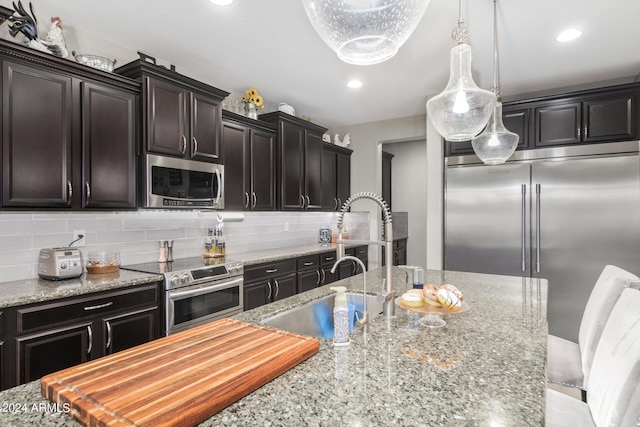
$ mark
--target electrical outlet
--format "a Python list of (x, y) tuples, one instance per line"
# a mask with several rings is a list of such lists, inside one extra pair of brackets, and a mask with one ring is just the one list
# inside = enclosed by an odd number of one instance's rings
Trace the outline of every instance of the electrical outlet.
[(284, 224), (284, 231), (287, 232), (289, 231), (289, 224), (290, 223), (286, 222)]
[(73, 241), (74, 243), (70, 246), (77, 247), (82, 247), (86, 246), (86, 235), (85, 230), (74, 230), (73, 235)]

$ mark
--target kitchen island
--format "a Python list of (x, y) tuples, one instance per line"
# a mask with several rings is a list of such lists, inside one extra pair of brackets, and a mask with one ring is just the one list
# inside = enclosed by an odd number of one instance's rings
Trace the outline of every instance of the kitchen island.
[[(420, 315), (396, 307), (396, 318), (377, 317), (364, 329), (354, 330), (349, 347), (335, 348), (331, 339), (320, 339), (319, 353), (203, 422), (201, 426), (268, 425), (414, 425), (437, 426), (445, 425), (502, 426), (544, 424), (545, 371), (547, 328), (546, 316), (547, 284), (545, 280), (503, 276), (428, 270), (425, 274), (425, 283), (456, 285), (464, 293), (468, 311), (447, 316), (447, 327), (431, 331), (416, 323)], [(43, 426), (78, 425), (60, 408), (53, 408), (40, 396), (39, 380), (0, 393), (0, 426), (38, 425)], [(329, 286), (325, 286), (237, 315), (237, 319), (258, 323), (275, 314), (331, 293)], [(368, 292), (379, 292), (384, 269), (367, 272)], [(393, 268), (395, 290), (401, 294), (407, 286), (405, 271)], [(361, 291), (363, 274), (333, 284), (342, 284), (353, 291)]]

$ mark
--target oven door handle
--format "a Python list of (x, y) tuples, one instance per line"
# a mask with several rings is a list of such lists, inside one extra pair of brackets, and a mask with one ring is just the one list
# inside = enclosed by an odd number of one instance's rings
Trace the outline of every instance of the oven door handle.
[(239, 277), (234, 279), (227, 282), (217, 283), (211, 286), (188, 290), (175, 292), (173, 291), (169, 291), (169, 297), (173, 299), (177, 299), (191, 296), (204, 294), (208, 293), (213, 290), (220, 290), (239, 285), (243, 283), (243, 277)]

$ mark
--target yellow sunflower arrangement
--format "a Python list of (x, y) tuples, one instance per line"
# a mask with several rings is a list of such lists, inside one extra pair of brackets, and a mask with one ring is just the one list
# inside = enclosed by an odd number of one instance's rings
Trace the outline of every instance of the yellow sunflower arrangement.
[(251, 88), (246, 90), (245, 94), (242, 99), (243, 103), (247, 104), (251, 103), (257, 108), (264, 109), (264, 101), (255, 88)]

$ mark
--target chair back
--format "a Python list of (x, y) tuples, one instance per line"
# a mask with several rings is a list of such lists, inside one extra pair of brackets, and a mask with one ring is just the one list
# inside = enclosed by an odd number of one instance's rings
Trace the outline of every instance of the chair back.
[(621, 293), (602, 332), (594, 357), (590, 376), (587, 385), (588, 398), (587, 402), (596, 426), (637, 426), (640, 416), (640, 289), (626, 288)]
[(584, 311), (581, 322), (578, 341), (582, 362), (582, 367), (584, 378), (584, 384), (587, 384), (591, 369), (594, 355), (602, 334), (603, 329), (607, 320), (623, 289), (628, 286), (628, 281), (636, 281), (640, 280), (637, 276), (627, 271), (612, 265), (607, 265), (603, 269), (592, 290)]

